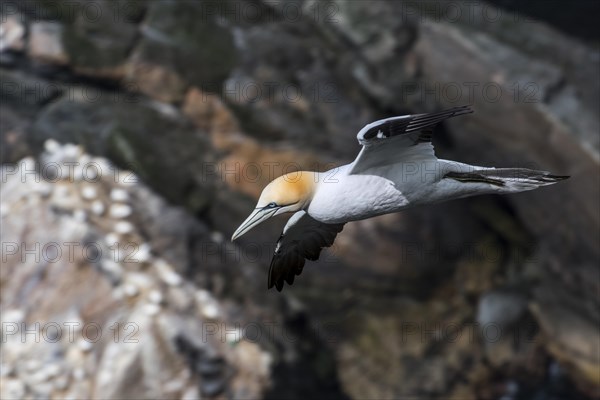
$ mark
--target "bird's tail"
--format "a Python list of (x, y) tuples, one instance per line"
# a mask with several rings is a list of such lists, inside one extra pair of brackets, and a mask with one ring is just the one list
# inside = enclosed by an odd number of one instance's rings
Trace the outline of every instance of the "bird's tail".
[(562, 176), (550, 174), (549, 172), (522, 168), (487, 168), (483, 169), (477, 169), (467, 172), (450, 172), (444, 176), (461, 182), (481, 183), (488, 184), (498, 192), (509, 193), (513, 193), (531, 190), (543, 186), (550, 185), (562, 180), (569, 178), (569, 176)]

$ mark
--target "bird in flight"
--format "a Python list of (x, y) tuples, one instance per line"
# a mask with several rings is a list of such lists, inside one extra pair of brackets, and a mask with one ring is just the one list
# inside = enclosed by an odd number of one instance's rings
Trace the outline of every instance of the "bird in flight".
[(397, 116), (370, 123), (360, 130), (357, 137), (362, 149), (353, 162), (324, 172), (299, 171), (281, 176), (269, 183), (262, 192), (255, 209), (233, 234), (232, 241), (267, 219), (279, 214), (293, 212), (277, 243), (268, 274), (268, 288), (276, 287), (279, 292), (286, 281), (290, 286), (303, 269), (306, 259), (317, 260), (323, 247), (330, 247), (345, 223), (399, 211), (405, 208), (487, 193), (516, 193), (555, 183), (569, 177), (553, 175), (547, 172), (522, 168), (498, 168), (482, 167), (436, 158), (431, 140), (433, 127), (444, 120), (473, 112), (470, 106), (461, 106), (434, 113)]

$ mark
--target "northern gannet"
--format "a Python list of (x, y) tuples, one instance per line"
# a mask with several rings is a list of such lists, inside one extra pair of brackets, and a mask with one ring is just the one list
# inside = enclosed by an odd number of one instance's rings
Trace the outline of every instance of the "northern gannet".
[(552, 175), (548, 172), (519, 168), (499, 168), (481, 167), (436, 158), (431, 140), (433, 126), (449, 118), (474, 112), (469, 106), (462, 106), (435, 113), (398, 116), (376, 121), (365, 126), (359, 131), (357, 138), (362, 148), (357, 157), (352, 163), (323, 172), (300, 171), (284, 175), (275, 179), (264, 188), (255, 209), (232, 235), (232, 241), (244, 234), (257, 225), (273, 216), (290, 212), (296, 212), (287, 222), (277, 243), (268, 274), (268, 288), (275, 286), (281, 292), (285, 281), (291, 285), (296, 275), (301, 273), (306, 259), (317, 260), (322, 248), (331, 246), (345, 223), (399, 211), (409, 207), (488, 193), (516, 193), (555, 183), (569, 177)]

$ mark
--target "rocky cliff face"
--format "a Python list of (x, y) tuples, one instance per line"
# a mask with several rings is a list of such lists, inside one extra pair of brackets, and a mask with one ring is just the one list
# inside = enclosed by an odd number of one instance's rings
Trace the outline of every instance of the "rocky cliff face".
[[(597, 396), (600, 388), (598, 274), (600, 257), (599, 166), (600, 161), (598, 51), (546, 26), (482, 3), (468, 5), (451, 2), (305, 2), (97, 1), (92, 9), (59, 1), (52, 5), (39, 1), (3, 3), (0, 42), (2, 198), (2, 399), (28, 396), (120, 398), (273, 397), (383, 398), (442, 396), (452, 398), (583, 398)], [(422, 112), (465, 103), (472, 103), (477, 113), (440, 127), (434, 140), (438, 156), (481, 165), (534, 167), (573, 176), (561, 185), (513, 196), (474, 198), (349, 224), (319, 262), (309, 264), (295, 286), (282, 294), (266, 292), (266, 268), (284, 219), (262, 227), (233, 245), (226, 240), (251, 208), (261, 190), (272, 178), (297, 169), (324, 169), (352, 160), (359, 149), (353, 135), (368, 121), (405, 112)]]
[[(191, 283), (182, 275), (191, 256), (187, 243), (209, 233), (205, 226), (189, 217), (182, 209), (170, 206), (140, 183), (132, 172), (116, 169), (105, 159), (91, 157), (72, 145), (61, 146), (50, 140), (37, 168), (32, 158), (26, 158), (15, 166), (3, 168), (2, 210), (3, 244), (2, 293), (3, 321), (2, 398), (46, 397), (105, 398), (191, 398), (225, 396), (237, 398), (256, 398), (262, 396), (269, 382), (271, 355), (257, 344), (245, 339), (227, 302), (219, 300), (205, 288)], [(44, 171), (61, 172), (45, 177)]]

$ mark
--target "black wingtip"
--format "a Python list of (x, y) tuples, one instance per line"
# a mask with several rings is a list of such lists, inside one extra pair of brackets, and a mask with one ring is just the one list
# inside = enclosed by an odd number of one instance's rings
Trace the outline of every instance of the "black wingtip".
[(288, 285), (292, 285), (294, 281), (295, 275), (293, 271), (290, 272), (292, 273), (289, 273), (285, 280), (288, 284)]
[(274, 286), (275, 288), (278, 292), (281, 292), (283, 288), (284, 284), (283, 280), (281, 279), (280, 281), (274, 282), (269, 281), (267, 285), (267, 290), (271, 290)]
[(474, 109), (473, 109), (472, 105), (462, 105), (464, 106), (460, 106), (449, 109), (448, 112), (452, 112), (452, 116), (456, 116), (469, 114), (474, 113)]
[(550, 174), (545, 176), (548, 178), (553, 179), (557, 181), (560, 181), (565, 180), (570, 178), (572, 176), (562, 175), (552, 175)]

